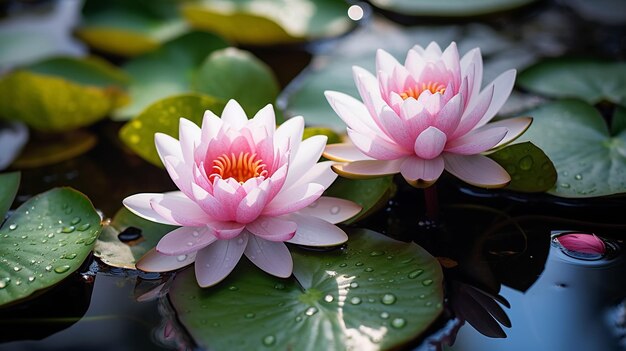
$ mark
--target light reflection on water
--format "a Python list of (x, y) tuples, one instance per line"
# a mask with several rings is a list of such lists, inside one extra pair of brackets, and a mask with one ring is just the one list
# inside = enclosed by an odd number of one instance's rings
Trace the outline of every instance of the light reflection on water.
[(459, 331), (455, 345), (448, 350), (459, 351), (524, 351), (528, 350), (565, 351), (619, 351), (626, 350), (626, 307), (624, 302), (626, 297), (626, 261), (623, 254), (592, 261), (581, 260), (566, 255), (560, 248), (553, 244), (550, 249), (543, 273), (525, 293), (504, 286), (499, 293), (511, 303), (511, 310), (506, 310), (512, 322), (512, 328), (506, 329), (507, 337), (502, 339), (488, 338), (479, 333), (468, 324)]

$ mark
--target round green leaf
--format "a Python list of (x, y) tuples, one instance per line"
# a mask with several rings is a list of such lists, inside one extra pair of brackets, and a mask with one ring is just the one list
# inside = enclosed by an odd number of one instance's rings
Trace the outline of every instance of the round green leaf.
[(396, 348), (418, 336), (435, 320), (442, 310), (443, 297), (441, 268), (433, 257), (415, 243), (403, 243), (369, 230), (356, 230), (351, 232), (347, 248), (330, 252), (320, 252), (292, 249), (295, 278), (281, 279), (270, 276), (243, 260), (225, 281), (210, 289), (199, 288), (191, 268), (177, 275), (170, 291), (170, 298), (180, 320), (200, 347), (215, 350), (252, 350), (267, 347), (277, 350), (347, 350), (352, 349), (375, 350)]
[(519, 77), (517, 81), (520, 86), (535, 93), (557, 98), (577, 98), (593, 104), (606, 100), (618, 104), (626, 105), (626, 63), (620, 62), (607, 62), (595, 60), (586, 60), (564, 59), (552, 59), (541, 62), (525, 70)]
[(4, 221), (5, 216), (7, 212), (10, 208), (17, 193), (19, 187), (20, 179), (20, 172), (12, 172), (10, 173), (6, 173), (0, 174), (0, 223)]
[[(148, 221), (137, 216), (125, 208), (121, 208), (116, 214), (110, 223), (104, 227), (101, 234), (96, 242), (94, 250), (95, 256), (99, 258), (107, 265), (117, 267), (129, 269), (136, 269), (135, 264), (146, 252), (153, 248), (164, 235), (176, 228), (175, 226), (171, 226)], [(123, 242), (119, 240), (118, 235), (130, 227), (136, 228), (142, 231), (139, 239), (128, 242)]]
[(77, 36), (95, 49), (106, 52), (123, 56), (132, 56), (147, 52), (158, 48), (160, 44), (185, 32), (187, 27), (182, 19), (177, 16), (177, 2), (167, 0), (136, 0), (132, 1), (116, 0), (109, 0), (105, 2), (97, 0), (89, 0), (84, 3), (82, 24), (76, 31)]
[(179, 119), (183, 117), (190, 120), (199, 125), (200, 125), (205, 111), (210, 110), (219, 115), (224, 107), (224, 102), (208, 96), (197, 94), (184, 94), (163, 99), (156, 102), (148, 107), (134, 119), (123, 126), (120, 130), (119, 134), (122, 141), (136, 153), (149, 162), (155, 165), (163, 167), (155, 147), (154, 140), (154, 133), (159, 132), (164, 133), (172, 136), (178, 138)]
[(195, 77), (194, 84), (195, 90), (223, 100), (236, 99), (241, 105), (250, 118), (266, 105), (274, 103), (279, 91), (279, 85), (271, 69), (264, 63), (248, 52), (232, 48), (227, 48), (213, 53), (206, 59)]
[(339, 177), (333, 183), (326, 191), (323, 195), (346, 199), (355, 202), (361, 206), (362, 210), (355, 216), (344, 222), (348, 224), (357, 221), (374, 212), (382, 206), (384, 206), (387, 202), (395, 193), (396, 189), (393, 180), (393, 176), (387, 176), (378, 178), (358, 180)]
[(558, 173), (558, 179), (555, 187), (549, 191), (552, 195), (574, 198), (603, 196), (622, 193), (626, 193), (626, 130), (622, 130), (618, 135), (611, 136), (604, 120), (598, 111), (593, 107), (584, 102), (577, 100), (563, 100), (544, 105), (537, 109), (527, 113), (534, 118), (532, 125), (519, 140), (530, 141), (542, 149), (554, 164)]
[(428, 0), (370, 0), (372, 4), (380, 8), (405, 15), (420, 16), (447, 17), (462, 17), (483, 15), (493, 13), (514, 9), (531, 3), (537, 0), (440, 0), (436, 1)]
[(74, 129), (91, 124), (107, 115), (112, 109), (125, 102), (126, 95), (121, 89), (126, 79), (125, 75), (114, 67), (101, 61), (89, 59), (58, 58), (39, 63), (22, 70), (18, 70), (3, 77), (0, 81), (0, 94), (3, 98), (3, 102), (0, 106), (0, 116), (5, 119), (19, 120), (38, 130), (45, 131), (64, 131)]
[(19, 207), (0, 229), (0, 250), (3, 254), (0, 263), (0, 305), (12, 303), (27, 297), (39, 290), (51, 287), (64, 279), (74, 271), (79, 268), (91, 251), (101, 228), (100, 218), (90, 202), (83, 194), (68, 188), (57, 188), (36, 196)]
[(338, 0), (270, 0), (238, 0), (234, 1), (218, 0), (209, 0), (196, 3), (190, 3), (183, 6), (182, 11), (184, 16), (194, 27), (215, 32), (231, 40), (241, 44), (260, 45), (280, 44), (338, 36), (346, 32), (354, 26), (353, 22), (347, 17), (348, 3)]
[(553, 187), (557, 179), (557, 173), (553, 164), (542, 150), (530, 142), (521, 143), (510, 145), (495, 152), (487, 155), (492, 159), (505, 168), (511, 177), (511, 181), (506, 189), (523, 192), (543, 192), (547, 191)]
[(96, 144), (98, 140), (96, 135), (86, 130), (76, 130), (57, 134), (36, 134), (31, 138), (15, 161), (12, 166), (18, 169), (30, 168), (34, 168), (57, 163), (77, 157), (91, 150)]
[(316, 135), (323, 135), (327, 136), (328, 140), (327, 139), (327, 144), (333, 144), (342, 142), (342, 137), (330, 128), (316, 127), (305, 127), (303, 134), (303, 140)]
[(123, 68), (132, 79), (127, 91), (131, 99), (131, 103), (113, 112), (113, 119), (120, 120), (127, 120), (137, 115), (150, 104), (163, 98), (176, 94), (182, 94), (191, 90), (191, 80), (195, 72), (209, 53), (227, 46), (224, 40), (210, 33), (192, 32), (166, 43), (159, 49), (129, 61)]

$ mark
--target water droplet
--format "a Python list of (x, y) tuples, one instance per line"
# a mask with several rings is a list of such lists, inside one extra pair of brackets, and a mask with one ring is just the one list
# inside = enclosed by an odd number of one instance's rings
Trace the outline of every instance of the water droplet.
[(582, 180), (583, 178), (584, 177), (580, 174), (576, 174), (574, 178), (577, 180)]
[(357, 297), (353, 297), (350, 299), (350, 303), (353, 305), (357, 305), (361, 304), (362, 301), (361, 298)]
[(6, 287), (7, 285), (7, 281), (3, 280), (5, 279), (0, 279), (0, 289), (2, 289)]
[(77, 227), (77, 230), (80, 231), (84, 231), (90, 228), (90, 224), (89, 223), (85, 223)]
[(343, 263), (339, 264), (339, 267), (345, 267), (348, 265), (346, 263)]
[(274, 285), (274, 289), (281, 290), (285, 289), (285, 285), (282, 283), (277, 283)]
[(253, 313), (247, 313), (245, 316), (246, 319), (251, 319), (255, 317), (255, 314)]
[(242, 245), (244, 242), (245, 241), (241, 238), (238, 238), (237, 243), (238, 245)]
[(19, 225), (12, 223), (14, 224), (9, 225), (9, 229), (11, 230), (15, 230), (18, 226)]
[(70, 268), (70, 266), (68, 265), (61, 265), (63, 266), (58, 266), (54, 268), (54, 271), (57, 273), (63, 273), (67, 272)]
[(47, 265), (45, 268), (46, 271), (49, 272), (51, 271), (53, 267), (51, 265)]
[(14, 266), (13, 269), (15, 272), (19, 272), (22, 268), (18, 266)]
[(384, 311), (385, 312), (381, 312), (380, 317), (380, 318), (384, 319), (388, 319), (389, 317), (389, 313)]
[(424, 272), (422, 269), (418, 269), (413, 271), (412, 271), (408, 274), (408, 278), (413, 279), (417, 278), (420, 275)]
[(26, 239), (29, 237), (27, 235), (23, 235), (22, 234), (21, 239)]
[(396, 297), (394, 294), (388, 293), (386, 295), (385, 293), (381, 299), (381, 302), (386, 305), (390, 305), (395, 303), (396, 301)]
[(324, 297), (324, 301), (329, 303), (333, 301), (334, 299), (335, 298), (331, 295), (329, 294)]
[(392, 320), (391, 325), (395, 328), (400, 329), (398, 328), (403, 328), (406, 324), (406, 320), (402, 318), (396, 318)]
[(29, 282), (31, 282), (35, 281), (36, 277), (33, 276), (29, 276), (28, 279)]
[(370, 256), (374, 256), (372, 257), (384, 255), (386, 253), (383, 251), (372, 251), (371, 253), (370, 251)]
[(275, 344), (276, 340), (275, 336), (271, 335), (266, 335), (262, 340), (264, 346), (271, 346)]
[(75, 225), (79, 223), (81, 220), (81, 218), (80, 217), (76, 217), (74, 218), (70, 221), (71, 226), (72, 225)]
[(406, 264), (412, 262), (413, 260), (413, 258), (408, 258), (401, 261), (402, 264)]
[(305, 313), (307, 316), (311, 316), (318, 312), (318, 309), (315, 307), (309, 307), (305, 312)]
[(235, 286), (230, 286), (229, 285), (228, 290), (232, 291), (236, 291), (240, 289), (239, 288)]
[(54, 233), (50, 233), (46, 236), (49, 238), (52, 238), (56, 235)]
[(76, 258), (77, 256), (77, 254), (73, 253), (67, 253), (61, 256), (62, 259), (71, 259), (69, 260)]
[(19, 280), (18, 279), (15, 283), (15, 285), (19, 286), (19, 284), (20, 286), (22, 282)]
[(355, 262), (355, 266), (359, 267), (365, 265), (361, 262), (357, 262), (356, 264)]
[(425, 306), (428, 307), (432, 306), (433, 303), (430, 301), (429, 301), (425, 303)]
[(302, 316), (297, 316), (295, 319), (296, 322), (301, 322), (303, 320)]
[(363, 270), (366, 272), (373, 272), (374, 270), (373, 268), (369, 267), (368, 267)]
[(330, 209), (330, 213), (333, 215), (335, 215), (339, 213), (340, 211), (340, 207), (338, 206), (334, 206)]
[(561, 182), (560, 187), (567, 189), (571, 187), (569, 183), (562, 183)]
[(189, 246), (190, 247), (194, 245), (193, 242), (187, 242), (187, 246)]
[(528, 155), (526, 155), (519, 160), (519, 165), (520, 169), (528, 171), (529, 170), (532, 168), (534, 162), (532, 156)]
[(193, 237), (197, 237), (201, 234), (197, 231), (193, 231), (192, 234)]
[(431, 279), (426, 279), (422, 281), (422, 285), (426, 286), (430, 286), (433, 282), (433, 280)]
[(351, 282), (350, 284), (350, 288), (354, 288), (355, 289), (359, 287), (359, 284), (356, 282)]
[(74, 232), (75, 228), (74, 226), (66, 226), (61, 229), (62, 234), (63, 233), (70, 233)]
[(187, 255), (185, 254), (181, 255), (178, 255), (176, 258), (176, 259), (178, 262), (182, 262), (186, 260), (187, 259)]

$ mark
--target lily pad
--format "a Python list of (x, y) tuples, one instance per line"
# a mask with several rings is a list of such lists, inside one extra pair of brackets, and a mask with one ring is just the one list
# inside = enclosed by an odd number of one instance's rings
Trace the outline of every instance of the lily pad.
[(125, 64), (123, 68), (132, 79), (127, 91), (131, 99), (131, 103), (115, 111), (112, 117), (116, 120), (127, 120), (137, 115), (151, 103), (166, 97), (191, 91), (191, 79), (207, 55), (214, 51), (228, 46), (226, 42), (219, 37), (209, 33), (194, 32), (186, 34), (167, 43), (157, 50), (138, 57)]
[(2, 223), (8, 210), (9, 210), (18, 190), (20, 182), (20, 172), (12, 172), (10, 173), (6, 173), (0, 174), (0, 223)]
[[(267, 104), (274, 103), (278, 95), (279, 85), (271, 69), (264, 63), (249, 52), (233, 48), (228, 48), (223, 50), (216, 51), (206, 58), (195, 77), (194, 84), (195, 90), (225, 101), (236, 99), (241, 105), (248, 116), (252, 116)], [(276, 122), (281, 122), (281, 118)]]
[(440, 0), (436, 1), (426, 0), (369, 0), (373, 5), (383, 9), (406, 15), (417, 16), (448, 17), (462, 17), (483, 15), (510, 10), (535, 2), (537, 0)]
[(506, 189), (523, 192), (544, 192), (549, 190), (555, 185), (557, 178), (557, 173), (553, 164), (544, 152), (539, 148), (530, 142), (521, 143), (510, 145), (506, 147), (488, 155), (492, 159), (505, 168), (511, 177), (511, 181)]
[(327, 145), (329, 144), (342, 143), (342, 137), (330, 128), (316, 127), (305, 127), (303, 134), (303, 140), (316, 135), (323, 135), (327, 136), (328, 140), (327, 141)]
[(0, 306), (15, 302), (28, 297), (40, 290), (48, 288), (60, 282), (80, 267), (91, 251), (101, 228), (99, 217), (89, 200), (82, 194), (69, 188), (56, 188), (32, 198), (18, 208), (0, 229), (0, 250), (3, 254), (0, 263)]
[(76, 35), (92, 47), (98, 50), (123, 56), (135, 56), (158, 48), (161, 43), (184, 33), (187, 29), (185, 22), (178, 15), (177, 2), (166, 0), (136, 0), (132, 1), (116, 0), (109, 0), (105, 2), (97, 0), (86, 0), (83, 9), (83, 18), (81, 26), (76, 30)]
[(183, 117), (190, 120), (199, 125), (200, 125), (205, 111), (210, 110), (219, 115), (220, 115), (225, 103), (212, 97), (199, 94), (184, 94), (163, 99), (156, 102), (147, 108), (133, 120), (125, 124), (120, 130), (119, 135), (123, 142), (138, 155), (153, 164), (158, 166), (163, 167), (154, 143), (154, 133), (159, 132), (164, 133), (172, 136), (178, 138), (179, 119)]
[[(164, 235), (176, 228), (175, 226), (165, 225), (145, 220), (133, 214), (125, 208), (121, 208), (116, 214), (110, 223), (104, 227), (102, 233), (96, 242), (94, 250), (95, 256), (101, 259), (106, 265), (129, 269), (136, 269), (135, 264), (146, 252), (153, 248)], [(120, 240), (120, 233), (128, 235)]]
[(545, 152), (554, 164), (558, 173), (557, 185), (548, 192), (554, 195), (563, 197), (574, 198), (594, 197), (626, 193), (626, 130), (621, 130), (618, 134), (611, 136), (604, 120), (598, 111), (593, 106), (578, 100), (563, 100), (544, 105), (528, 114), (534, 117), (533, 124), (520, 140), (531, 141)]
[(115, 67), (100, 60), (92, 59), (54, 58), (13, 72), (0, 79), (0, 94), (3, 98), (3, 102), (0, 106), (0, 116), (5, 119), (21, 120), (33, 128), (43, 131), (66, 131), (91, 124), (104, 117), (112, 110), (125, 102), (126, 96), (122, 89), (127, 77)]
[(347, 248), (330, 252), (320, 252), (292, 249), (295, 279), (281, 279), (270, 276), (243, 260), (225, 281), (210, 289), (199, 288), (191, 268), (177, 275), (170, 291), (170, 298), (180, 320), (200, 347), (215, 350), (249, 350), (267, 347), (278, 350), (369, 350), (394, 349), (415, 338), (441, 314), (443, 298), (441, 268), (436, 260), (417, 244), (399, 242), (369, 230), (356, 230), (351, 232)]
[(348, 17), (347, 12), (349, 6), (345, 1), (335, 0), (237, 0), (233, 1), (219, 0), (207, 0), (183, 5), (182, 12), (185, 17), (193, 27), (214, 32), (240, 44), (259, 45), (270, 45), (297, 42), (337, 36), (345, 33), (355, 25)]
[(617, 104), (626, 105), (626, 62), (609, 62), (585, 59), (567, 59), (561, 58), (545, 60), (525, 70), (519, 77), (517, 82), (521, 87), (538, 94), (556, 98), (577, 98), (595, 104), (603, 101), (607, 101)]
[(85, 130), (76, 130), (68, 132), (53, 134), (35, 134), (29, 141), (13, 164), (13, 167), (19, 169), (30, 168), (34, 168), (57, 163), (77, 157), (91, 150), (96, 144), (98, 139), (95, 134)]
[(344, 223), (348, 224), (353, 223), (364, 218), (386, 204), (389, 199), (395, 194), (396, 188), (393, 180), (393, 176), (387, 176), (378, 178), (360, 180), (343, 178), (341, 177), (337, 178), (324, 194), (328, 196), (336, 197), (354, 201), (362, 207), (361, 212)]

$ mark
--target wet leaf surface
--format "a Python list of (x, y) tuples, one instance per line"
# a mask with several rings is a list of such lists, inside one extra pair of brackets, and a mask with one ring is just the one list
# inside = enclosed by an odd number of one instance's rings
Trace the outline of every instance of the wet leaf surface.
[(185, 270), (176, 277), (170, 292), (171, 300), (180, 320), (201, 347), (221, 350), (270, 348), (284, 350), (344, 350), (354, 348), (372, 350), (395, 348), (413, 339), (422, 332), (435, 320), (442, 310), (442, 272), (437, 260), (416, 244), (399, 242), (369, 230), (354, 230), (349, 233), (350, 239), (346, 249), (324, 252), (314, 252), (296, 248), (291, 250), (294, 258), (294, 278), (280, 279), (271, 277), (243, 260), (227, 279), (214, 288), (204, 289), (198, 287), (192, 269)]
[(135, 264), (146, 252), (155, 247), (159, 240), (167, 233), (176, 228), (175, 226), (170, 226), (148, 221), (136, 216), (125, 208), (121, 208), (115, 215), (110, 224), (104, 226), (102, 233), (96, 242), (94, 250), (95, 256), (99, 258), (106, 264), (115, 267), (131, 269), (136, 269)]
[(101, 228), (100, 219), (89, 200), (82, 194), (69, 188), (56, 188), (34, 197), (19, 207), (0, 229), (0, 250), (3, 254), (0, 263), (0, 305), (10, 304), (28, 297), (39, 290), (48, 288), (58, 283), (67, 277), (80, 266), (91, 251)]
[(387, 202), (395, 193), (396, 188), (392, 176), (360, 180), (338, 177), (332, 185), (326, 191), (324, 195), (346, 199), (353, 201), (360, 205), (362, 209), (360, 213), (345, 222), (349, 224), (361, 219), (381, 208), (385, 206)]
[(542, 149), (554, 164), (558, 173), (557, 185), (548, 192), (557, 196), (579, 198), (612, 195), (626, 192), (626, 131), (622, 130), (619, 134), (611, 136), (604, 120), (598, 111), (592, 106), (584, 102), (576, 100), (563, 100), (544, 105), (528, 113), (534, 117), (533, 123), (529, 129), (519, 140), (528, 140)]
[(511, 181), (506, 188), (510, 190), (525, 192), (544, 192), (549, 190), (554, 186), (557, 179), (557, 172), (552, 163), (545, 153), (531, 142), (522, 143), (510, 145), (489, 155), (488, 156), (505, 168), (511, 177)]
[(4, 173), (0, 174), (0, 224), (4, 221), (5, 216), (7, 212), (10, 208), (17, 193), (19, 187), (20, 181), (20, 172), (11, 172), (9, 173)]

